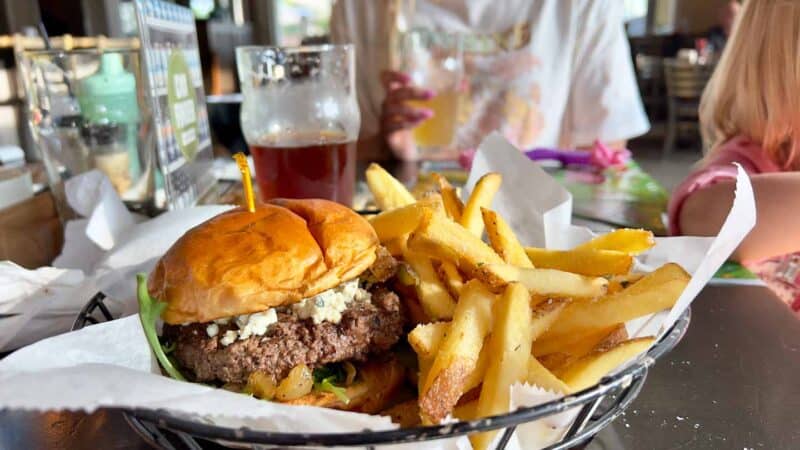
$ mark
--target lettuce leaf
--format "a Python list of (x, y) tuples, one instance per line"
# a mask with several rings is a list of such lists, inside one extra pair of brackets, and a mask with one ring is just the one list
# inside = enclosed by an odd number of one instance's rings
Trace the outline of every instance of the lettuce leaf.
[(339, 386), (334, 385), (332, 381), (334, 377), (323, 378), (319, 383), (314, 383), (314, 388), (319, 391), (325, 391), (333, 393), (337, 398), (345, 404), (349, 404), (350, 400), (346, 394), (346, 390)]
[(159, 340), (156, 328), (156, 324), (167, 304), (151, 297), (147, 288), (146, 274), (137, 274), (137, 287), (138, 301), (140, 310), (139, 315), (141, 324), (148, 342), (152, 350), (164, 371), (171, 377), (177, 380), (186, 381), (186, 379), (174, 365), (167, 355)]
[(349, 397), (346, 394), (345, 388), (336, 385), (335, 383), (341, 384), (345, 382), (347, 375), (345, 369), (338, 364), (330, 364), (313, 370), (314, 385), (314, 389), (318, 391), (331, 392), (341, 401), (347, 405), (350, 401)]

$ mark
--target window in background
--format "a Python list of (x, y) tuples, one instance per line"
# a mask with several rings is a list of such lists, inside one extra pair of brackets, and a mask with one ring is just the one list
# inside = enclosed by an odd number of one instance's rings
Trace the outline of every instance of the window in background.
[(332, 0), (277, 0), (278, 43), (283, 46), (293, 46), (300, 45), (304, 38), (328, 35)]
[(627, 32), (629, 36), (643, 36), (647, 34), (647, 20), (649, 0), (624, 0), (624, 19), (626, 26)]
[(207, 20), (214, 11), (215, 7), (215, 3), (214, 0), (189, 0), (189, 7), (191, 8), (196, 19), (203, 20)]
[(127, 37), (138, 36), (138, 26), (135, 8), (133, 1), (124, 1), (119, 4), (120, 28), (121, 35)]
[(649, 0), (624, 0), (625, 20), (628, 21), (635, 18), (646, 17), (648, 10), (648, 6)]
[(653, 34), (670, 34), (674, 32), (676, 28), (675, 24), (678, 1), (676, 0), (654, 0), (653, 25)]

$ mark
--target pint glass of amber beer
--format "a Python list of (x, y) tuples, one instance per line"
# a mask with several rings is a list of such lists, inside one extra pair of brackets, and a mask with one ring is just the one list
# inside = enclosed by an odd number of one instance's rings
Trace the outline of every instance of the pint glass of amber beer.
[(290, 48), (244, 46), (236, 49), (237, 66), (243, 97), (241, 112), (241, 126), (253, 157), (259, 191), (262, 201), (277, 197), (292, 198), (324, 198), (351, 206), (355, 181), (355, 143), (359, 133), (360, 118), (355, 89), (354, 52), (351, 45), (324, 45)]

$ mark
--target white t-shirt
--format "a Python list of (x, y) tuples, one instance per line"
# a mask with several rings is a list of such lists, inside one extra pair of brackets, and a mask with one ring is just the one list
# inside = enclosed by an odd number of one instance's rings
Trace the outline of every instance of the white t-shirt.
[[(409, 26), (459, 32), (497, 43), (493, 49), (476, 51), (467, 48), (465, 52), (465, 72), (469, 85), (468, 115), (456, 136), (459, 148), (474, 148), (490, 131), (499, 130), (518, 146), (525, 149), (537, 146), (558, 146), (565, 148), (591, 145), (596, 138), (607, 142), (625, 140), (644, 134), (649, 128), (636, 82), (623, 21), (623, 2), (616, 0), (416, 0), (416, 9), (405, 18)], [(352, 43), (356, 46), (357, 86), (362, 116), (362, 137), (379, 133), (379, 119), (384, 95), (379, 73), (389, 67), (390, 29), (396, 19), (389, 16), (388, 0), (336, 0), (331, 21), (331, 35), (334, 43)]]

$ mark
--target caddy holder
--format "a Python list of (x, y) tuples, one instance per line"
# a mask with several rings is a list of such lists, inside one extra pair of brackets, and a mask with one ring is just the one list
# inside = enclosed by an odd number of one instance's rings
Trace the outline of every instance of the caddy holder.
[[(573, 394), (531, 407), (520, 408), (513, 412), (471, 421), (462, 421), (436, 426), (423, 426), (390, 430), (337, 433), (290, 433), (259, 431), (244, 427), (240, 428), (223, 427), (181, 417), (166, 410), (126, 409), (121, 410), (128, 423), (145, 441), (156, 448), (171, 450), (219, 448), (248, 448), (260, 450), (275, 450), (287, 448), (300, 449), (312, 447), (343, 447), (373, 450), (385, 445), (438, 440), (492, 430), (503, 431), (494, 450), (504, 450), (517, 426), (564, 412), (573, 408), (580, 408), (575, 420), (560, 441), (549, 446), (544, 450), (564, 450), (587, 444), (595, 435), (622, 414), (638, 395), (644, 384), (650, 367), (661, 357), (673, 349), (687, 332), (692, 312), (688, 307), (670, 329), (647, 353), (639, 356), (636, 361), (617, 373), (603, 378), (598, 384)], [(104, 302), (106, 295), (98, 292), (83, 308), (73, 324), (73, 331), (90, 325), (115, 319)]]

